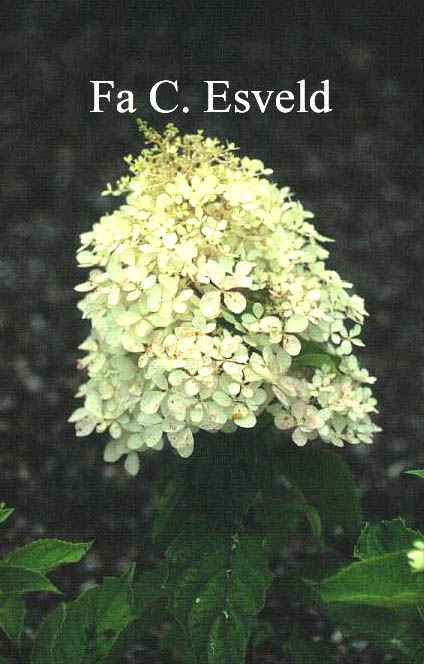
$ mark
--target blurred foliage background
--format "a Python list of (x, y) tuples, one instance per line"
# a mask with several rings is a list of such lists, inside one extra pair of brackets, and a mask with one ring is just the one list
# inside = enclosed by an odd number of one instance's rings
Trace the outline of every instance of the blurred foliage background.
[[(380, 402), (379, 422), (384, 430), (373, 446), (342, 450), (354, 470), (363, 498), (366, 518), (373, 520), (402, 513), (413, 526), (424, 524), (423, 489), (418, 479), (401, 474), (404, 469), (423, 466), (423, 243), (423, 54), (424, 10), (419, 2), (286, 3), (125, 0), (115, 3), (62, 0), (42, 2), (28, 1), (7, 2), (2, 10), (2, 107), (0, 113), (1, 176), (0, 315), (2, 390), (0, 396), (0, 498), (18, 509), (2, 533), (1, 550), (43, 536), (97, 541), (83, 564), (63, 570), (60, 585), (70, 596), (106, 574), (117, 574), (136, 558), (143, 568), (155, 558), (148, 539), (154, 490), (163, 456), (146, 457), (139, 477), (130, 479), (119, 465), (105, 465), (102, 460), (103, 438), (78, 439), (66, 421), (74, 406), (73, 395), (80, 379), (76, 369), (77, 347), (87, 332), (87, 323), (80, 319), (73, 286), (81, 280), (74, 257), (79, 235), (117, 202), (99, 195), (105, 183), (126, 171), (121, 157), (142, 147), (134, 116), (143, 117), (158, 127), (171, 120), (185, 132), (203, 128), (207, 133), (236, 142), (242, 154), (263, 159), (281, 185), (288, 185), (314, 214), (319, 231), (337, 240), (330, 248), (332, 265), (365, 297), (370, 316), (365, 328), (363, 361), (379, 379), (375, 389)], [(229, 80), (231, 89), (291, 90), (302, 77), (311, 91), (330, 78), (332, 113), (325, 115), (250, 111), (247, 115), (206, 114), (205, 79)], [(112, 103), (103, 114), (91, 114), (93, 80), (114, 80), (117, 89), (133, 90), (138, 110), (135, 116), (118, 114)], [(161, 79), (178, 79), (183, 100), (192, 111), (160, 115), (151, 110), (147, 96), (152, 85)], [(34, 622), (49, 608), (49, 601), (34, 601)], [(154, 648), (148, 643), (140, 648), (156, 663)], [(271, 600), (278, 620), (278, 595)]]

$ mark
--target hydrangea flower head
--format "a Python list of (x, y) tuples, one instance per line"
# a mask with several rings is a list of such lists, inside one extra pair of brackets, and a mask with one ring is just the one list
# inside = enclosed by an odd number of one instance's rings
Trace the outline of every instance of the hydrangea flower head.
[(129, 173), (102, 194), (126, 198), (113, 213), (102, 216), (89, 232), (83, 233), (77, 257), (80, 267), (90, 268), (88, 280), (75, 288), (84, 295), (78, 305), (84, 318), (91, 319), (91, 335), (79, 346), (87, 354), (78, 364), (89, 375), (77, 394), (85, 403), (71, 415), (78, 436), (108, 431), (111, 439), (105, 447), (104, 460), (113, 462), (125, 455), (125, 468), (132, 474), (138, 473), (140, 452), (150, 448), (161, 449), (166, 438), (183, 458), (192, 454), (196, 431), (233, 433), (237, 428), (253, 428), (262, 412), (270, 412), (277, 428), (290, 430), (294, 444), (302, 446), (316, 437), (335, 445), (372, 442), (372, 434), (379, 429), (369, 417), (377, 408), (369, 386), (375, 381), (352, 354), (353, 347), (363, 345), (359, 337), (366, 312), (362, 298), (350, 293), (351, 285), (326, 266), (325, 240), (309, 221), (312, 217), (286, 188), (280, 188), (266, 177), (272, 173), (260, 160), (235, 156), (235, 145), (204, 137), (202, 131), (182, 137), (171, 123), (161, 134), (139, 123), (149, 146), (137, 157), (128, 156)]

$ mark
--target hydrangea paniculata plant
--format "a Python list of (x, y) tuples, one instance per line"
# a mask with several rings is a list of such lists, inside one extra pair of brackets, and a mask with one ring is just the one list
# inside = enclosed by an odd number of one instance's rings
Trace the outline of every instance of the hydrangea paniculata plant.
[(235, 145), (204, 137), (202, 131), (182, 137), (171, 123), (161, 134), (139, 123), (149, 146), (138, 158), (126, 157), (130, 174), (121, 178), (114, 189), (109, 184), (103, 195), (125, 196), (125, 201), (111, 214), (103, 215), (90, 231), (82, 234), (77, 258), (80, 266), (90, 268), (89, 279), (75, 288), (85, 295), (78, 305), (84, 318), (91, 319), (91, 335), (79, 346), (87, 354), (78, 364), (89, 376), (77, 394), (85, 403), (71, 415), (78, 436), (108, 431), (111, 438), (104, 451), (105, 461), (115, 461), (126, 454), (125, 467), (130, 474), (138, 473), (140, 452), (148, 448), (161, 449), (165, 436), (183, 458), (192, 454), (196, 431), (232, 433), (239, 427), (252, 429), (263, 411), (270, 413), (277, 428), (290, 430), (294, 444), (302, 446), (316, 437), (334, 445), (369, 443), (378, 428), (369, 417), (377, 408), (369, 385), (375, 381), (358, 363), (352, 349), (363, 345), (359, 336), (366, 312), (362, 298), (348, 292), (352, 286), (325, 265), (328, 252), (322, 245), (325, 239), (309, 221), (314, 216), (292, 197), (289, 188), (280, 188), (266, 177), (272, 173), (260, 160), (235, 156)]

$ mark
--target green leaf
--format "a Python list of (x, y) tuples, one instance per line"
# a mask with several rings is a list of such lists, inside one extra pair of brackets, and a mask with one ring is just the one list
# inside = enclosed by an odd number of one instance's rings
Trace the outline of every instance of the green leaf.
[(406, 474), (414, 475), (419, 477), (422, 479), (424, 479), (424, 470), (420, 469), (416, 469), (418, 470), (413, 470), (405, 471)]
[(165, 620), (169, 619), (169, 613), (167, 604), (168, 598), (163, 586), (167, 573), (167, 565), (163, 563), (150, 570), (145, 571), (133, 585), (132, 589), (133, 595), (133, 612), (136, 619), (129, 623), (126, 628), (122, 630), (111, 651), (108, 658), (108, 664), (117, 661), (121, 661), (122, 653), (129, 643), (140, 639), (140, 637), (162, 624)]
[(353, 544), (360, 530), (361, 520), (361, 507), (353, 476), (350, 470), (343, 460), (340, 454), (327, 449), (312, 450), (305, 448), (295, 448), (283, 447), (282, 451), (277, 453), (279, 457), (275, 460), (282, 473), (296, 486), (301, 490), (308, 502), (316, 508), (321, 518), (323, 533), (328, 538), (334, 537), (335, 529), (339, 528), (347, 539)]
[(367, 524), (365, 525), (355, 546), (354, 553), (355, 557), (363, 560), (384, 554), (411, 550), (415, 541), (423, 539), (423, 535), (416, 531), (409, 529), (401, 518), (396, 518), (392, 520), (387, 520), (375, 525)]
[(295, 601), (300, 601), (304, 603), (310, 605), (316, 604), (317, 598), (316, 587), (319, 582), (340, 570), (341, 564), (339, 560), (331, 556), (321, 554), (315, 555), (298, 565), (282, 578), (279, 578), (275, 583), (274, 593), (283, 593)]
[(402, 551), (363, 560), (340, 570), (337, 574), (322, 581), (319, 587), (319, 592), (322, 600), (326, 603), (339, 603), (368, 605), (391, 608), (401, 608), (407, 606), (415, 607), (424, 602), (424, 580), (421, 575), (413, 574), (409, 567), (406, 554)]
[(174, 478), (170, 480), (163, 491), (158, 503), (158, 511), (153, 526), (153, 541), (160, 551), (164, 551), (180, 530), (185, 522), (190, 511), (190, 496), (192, 492), (190, 485), (190, 481), (186, 473), (178, 472)]
[(318, 353), (313, 353), (301, 354), (295, 357), (292, 362), (294, 366), (307, 366), (321, 369), (325, 366), (329, 366), (333, 372), (338, 372), (338, 364), (333, 356), (323, 352)]
[(423, 538), (421, 534), (406, 527), (403, 519), (397, 518), (374, 525), (366, 524), (362, 531), (355, 548), (354, 555), (361, 560), (353, 564), (321, 582), (318, 587), (321, 598), (327, 604), (326, 613), (332, 621), (336, 622), (347, 636), (359, 636), (385, 651), (401, 654), (418, 662), (424, 661), (424, 653), (419, 654), (423, 626), (420, 609), (424, 601), (424, 580), (421, 574), (413, 574), (409, 566), (406, 553), (412, 548), (414, 541)]
[[(62, 664), (67, 661), (76, 664), (93, 664), (106, 659), (122, 631), (134, 618), (131, 586), (134, 568), (130, 570), (118, 578), (106, 578), (101, 586), (91, 588), (60, 610), (60, 614), (53, 617), (45, 626), (44, 631), (36, 640), (31, 664)], [(53, 635), (53, 645), (50, 639)]]
[(254, 521), (262, 527), (266, 537), (267, 549), (278, 555), (283, 546), (287, 546), (297, 533), (306, 516), (309, 506), (302, 492), (296, 487), (286, 487), (274, 479), (270, 473), (262, 488), (262, 501), (254, 506), (253, 512), (254, 516)]
[(74, 543), (51, 539), (40, 540), (35, 541), (15, 550), (4, 558), (2, 562), (19, 567), (23, 567), (29, 569), (45, 574), (63, 564), (78, 562), (87, 552), (91, 547), (93, 542), (87, 543)]
[(261, 539), (258, 535), (222, 533), (206, 530), (207, 524), (194, 522), (180, 534), (165, 553), (169, 563), (169, 576), (166, 584), (171, 612), (182, 626), (187, 634), (189, 646), (199, 664), (243, 664), (252, 623), (264, 605), (266, 591), (272, 581)]
[(338, 373), (338, 367), (340, 362), (340, 358), (327, 352), (317, 343), (301, 339), (301, 349), (300, 354), (293, 358), (292, 362), (293, 366), (308, 366), (316, 368), (321, 368), (326, 365), (329, 366), (332, 371)]
[(14, 508), (6, 508), (3, 503), (0, 507), (0, 523), (1, 523), (8, 519), (15, 510)]
[(310, 526), (312, 534), (317, 541), (319, 541), (321, 537), (322, 531), (322, 526), (320, 517), (318, 512), (316, 508), (312, 505), (308, 505), (306, 512), (306, 517)]
[(26, 610), (25, 603), (21, 597), (13, 595), (2, 597), (0, 597), (0, 626), (12, 643), (14, 645), (19, 649), (20, 643), (20, 639), (23, 627)]
[(47, 578), (38, 572), (20, 567), (0, 563), (0, 593), (8, 593), (19, 594), (38, 591), (48, 591), (58, 593), (60, 592)]
[(166, 564), (162, 563), (154, 568), (143, 573), (133, 585), (133, 594), (134, 612), (138, 619), (143, 621), (145, 625), (148, 618), (153, 611), (154, 615), (158, 606), (162, 612), (163, 608), (167, 601), (167, 595), (164, 589), (164, 585), (168, 570)]
[(193, 460), (194, 467), (191, 472), (194, 484), (194, 493), (192, 500), (195, 511), (208, 519), (211, 527), (232, 529), (239, 527), (244, 517), (255, 500), (259, 493), (259, 483), (257, 457), (257, 437), (252, 431), (244, 430), (236, 435), (229, 437), (224, 436), (218, 437), (211, 435), (199, 447), (198, 458)]
[(66, 617), (67, 607), (65, 603), (60, 603), (56, 609), (48, 615), (41, 625), (36, 635), (31, 656), (31, 664), (56, 664), (55, 652), (56, 642), (60, 635), (62, 627)]
[(238, 527), (259, 493), (259, 474), (257, 460), (257, 436), (245, 429), (241, 434), (229, 437), (224, 436), (220, 437), (210, 435), (195, 450), (190, 459), (179, 459), (174, 466), (174, 474), (166, 486), (159, 501), (157, 514), (153, 528), (153, 537), (155, 544), (163, 551), (194, 514), (200, 515), (209, 522), (211, 528), (226, 529), (232, 530)]

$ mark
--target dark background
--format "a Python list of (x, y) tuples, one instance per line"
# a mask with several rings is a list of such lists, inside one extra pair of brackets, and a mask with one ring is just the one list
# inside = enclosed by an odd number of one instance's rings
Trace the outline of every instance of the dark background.
[[(124, 173), (123, 155), (141, 148), (134, 117), (143, 117), (159, 128), (171, 120), (185, 132), (204, 127), (207, 133), (234, 141), (246, 155), (258, 157), (275, 170), (273, 178), (282, 185), (290, 185), (308, 209), (314, 210), (319, 231), (334, 238), (330, 263), (365, 297), (370, 316), (365, 327), (362, 360), (379, 379), (375, 389), (380, 403), (379, 422), (384, 430), (372, 445), (343, 450), (358, 479), (368, 520), (401, 514), (413, 525), (424, 525), (423, 487), (418, 479), (402, 474), (405, 469), (424, 466), (423, 437), (423, 208), (423, 50), (424, 10), (421, 2), (297, 2), (132, 2), (34, 1), (7, 3), (2, 7), (1, 146), (0, 330), (3, 342), (0, 358), (4, 384), (0, 398), (0, 498), (18, 509), (3, 531), (2, 550), (40, 536), (56, 536), (77, 540), (97, 540), (85, 563), (60, 572), (60, 586), (70, 595), (106, 574), (116, 574), (136, 557), (145, 566), (154, 558), (146, 539), (152, 510), (151, 497), (161, 456), (145, 461), (139, 477), (131, 480), (119, 466), (102, 463), (103, 438), (76, 439), (67, 418), (76, 405), (73, 399), (80, 378), (75, 368), (77, 346), (87, 333), (87, 324), (80, 319), (73, 286), (83, 279), (74, 262), (79, 233), (87, 229), (117, 201), (100, 197), (104, 184)], [(323, 79), (330, 78), (332, 113), (324, 115), (251, 111), (245, 115), (203, 113), (206, 97), (203, 79), (230, 80), (231, 89), (293, 89), (302, 77), (311, 93)], [(103, 114), (92, 114), (92, 79), (115, 81), (116, 88), (133, 90), (138, 111), (134, 116), (117, 114), (113, 103)], [(151, 110), (147, 92), (160, 79), (178, 79), (182, 98), (192, 112), (161, 115)], [(51, 605), (34, 602), (35, 620)], [(148, 643), (141, 652), (157, 662), (154, 646)]]

